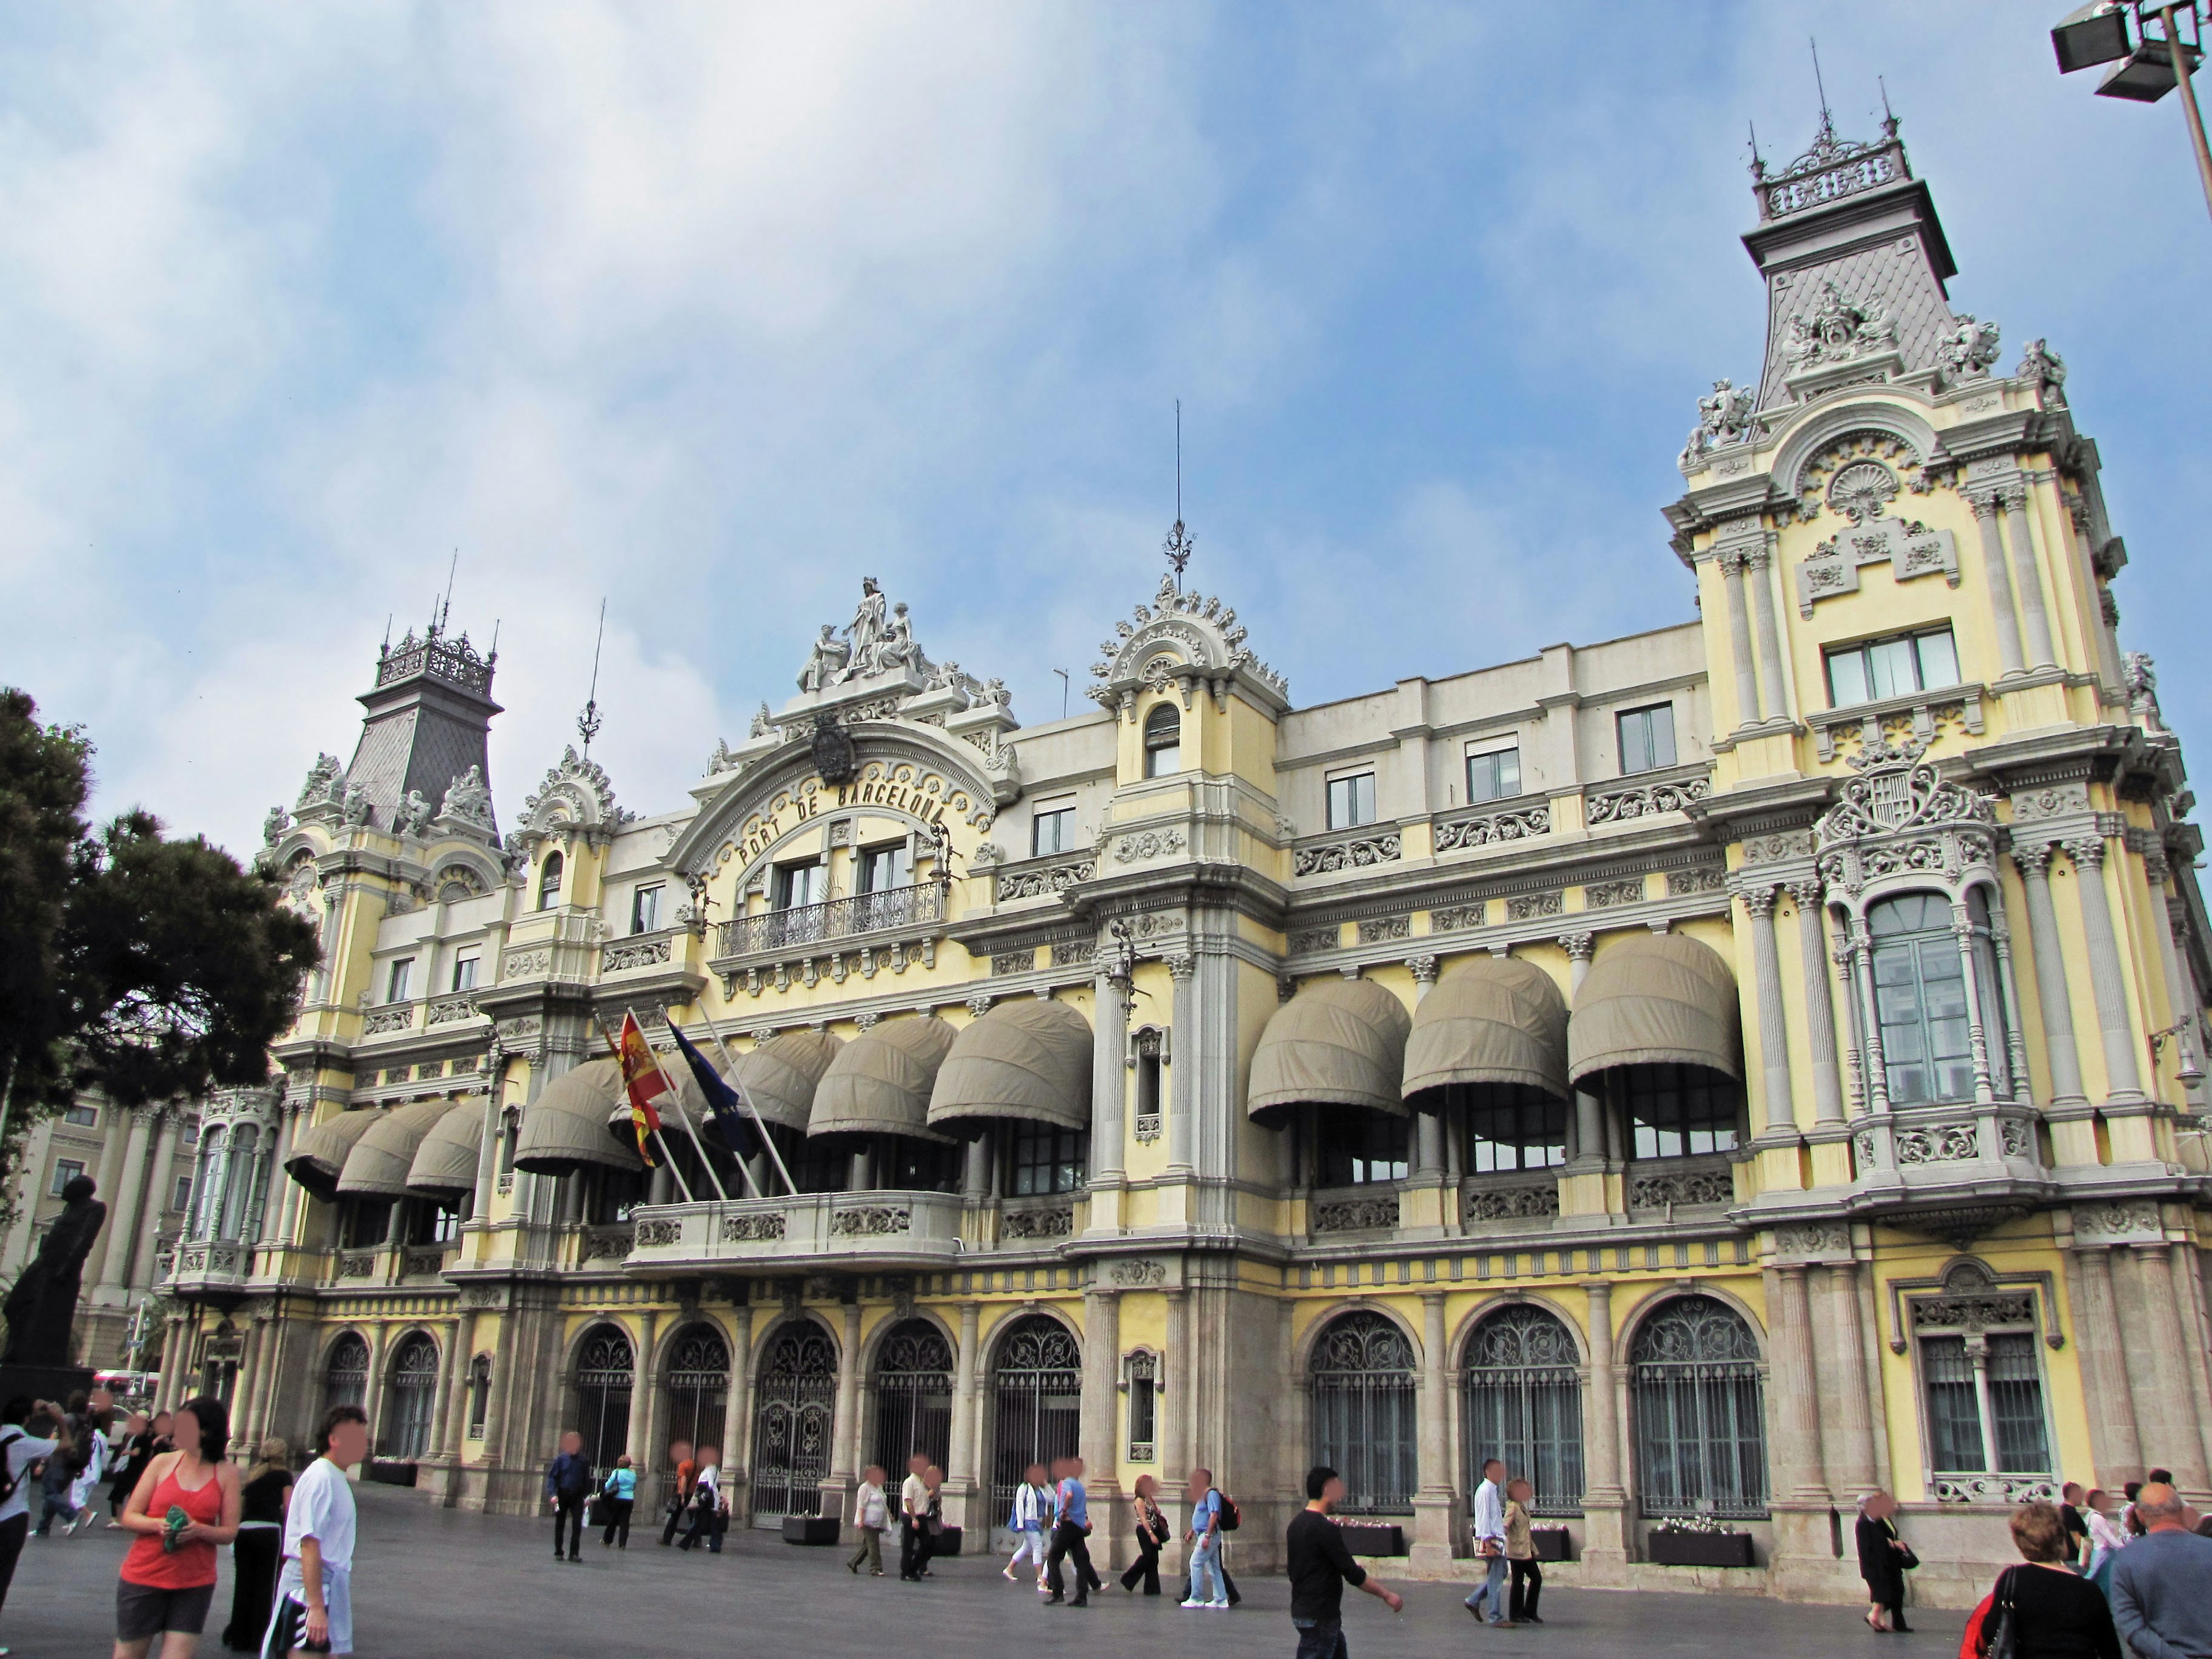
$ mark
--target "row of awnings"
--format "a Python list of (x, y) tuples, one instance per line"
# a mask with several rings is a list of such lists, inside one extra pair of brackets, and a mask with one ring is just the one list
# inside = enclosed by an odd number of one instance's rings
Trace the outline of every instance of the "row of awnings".
[[(1522, 1085), (1564, 1098), (1583, 1079), (1619, 1066), (1676, 1062), (1742, 1077), (1736, 985), (1727, 964), (1711, 948), (1682, 935), (1642, 935), (1613, 943), (1590, 966), (1571, 1013), (1553, 979), (1533, 963), (1513, 958), (1474, 957), (1445, 974), (1410, 1016), (1400, 998), (1370, 980), (1326, 980), (1310, 985), (1274, 1012), (1252, 1059), (1247, 1110), (1264, 1123), (1303, 1103), (1352, 1104), (1402, 1115), (1433, 1091), (1457, 1085)], [(784, 1033), (737, 1057), (726, 1072), (763, 1120), (810, 1137), (892, 1135), (951, 1145), (978, 1121), (1024, 1120), (1078, 1131), (1090, 1128), (1092, 1034), (1089, 1022), (1066, 1004), (1027, 997), (1005, 1002), (962, 1028), (927, 1015), (883, 1022), (848, 1042), (812, 1029)], [(480, 1097), (341, 1114), (299, 1134), (287, 1170), (317, 1195), (457, 1200), (474, 1188), (485, 1119)], [(602, 1058), (579, 1066), (550, 1082), (521, 1117), (514, 1163), (523, 1170), (559, 1174), (589, 1165), (640, 1170), (616, 1061)], [(691, 1078), (671, 1069), (686, 1115), (702, 1128), (708, 1117)]]
[(1262, 1122), (1277, 1121), (1291, 1107), (1316, 1103), (1358, 1105), (1401, 1115), (1422, 1104), (1431, 1091), (1455, 1085), (1518, 1085), (1563, 1098), (1582, 1080), (1617, 1066), (1671, 1063), (1705, 1067), (1741, 1079), (1738, 992), (1729, 967), (1715, 951), (1692, 938), (1670, 934), (1632, 936), (1611, 945), (1594, 961), (1577, 994), (1571, 1017), (1554, 979), (1531, 963), (1511, 957), (1474, 957), (1441, 977), (1410, 1016), (1399, 997), (1370, 980), (1326, 980), (1303, 990), (1277, 1011), (1264, 1030), (1252, 1062), (1247, 1111)]

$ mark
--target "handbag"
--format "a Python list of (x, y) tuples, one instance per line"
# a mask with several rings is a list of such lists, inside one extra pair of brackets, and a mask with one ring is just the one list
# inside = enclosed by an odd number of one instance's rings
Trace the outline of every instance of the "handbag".
[(1922, 1563), (1909, 1544), (1900, 1546), (1897, 1564), (1901, 1570), (1907, 1571), (1917, 1569)]
[(2014, 1575), (2019, 1569), (2008, 1568), (2001, 1575), (1993, 1592), (1993, 1607), (1983, 1625), (1985, 1638), (1983, 1650), (1987, 1659), (2016, 1659), (2018, 1635), (2014, 1607), (2013, 1604)]

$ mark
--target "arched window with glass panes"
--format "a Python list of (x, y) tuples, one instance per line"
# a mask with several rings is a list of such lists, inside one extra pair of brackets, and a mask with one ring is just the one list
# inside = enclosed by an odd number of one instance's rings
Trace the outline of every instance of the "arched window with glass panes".
[(370, 1355), (367, 1340), (356, 1333), (349, 1332), (340, 1336), (331, 1350), (325, 1368), (325, 1408), (343, 1406), (365, 1407)]
[(1534, 1493), (1530, 1511), (1540, 1516), (1579, 1515), (1584, 1483), (1581, 1390), (1577, 1347), (1565, 1324), (1546, 1309), (1521, 1304), (1500, 1309), (1482, 1319), (1468, 1338), (1464, 1358), (1463, 1441), (1468, 1492), (1480, 1482), (1483, 1463), (1493, 1457), (1502, 1460), (1511, 1474), (1530, 1480)]
[(1668, 1299), (1643, 1322), (1631, 1350), (1631, 1382), (1639, 1504), (1645, 1516), (1705, 1515), (1746, 1519), (1766, 1515), (1767, 1489), (1762, 1373), (1756, 1338), (1741, 1316), (1717, 1297), (1691, 1294)]
[(1381, 1313), (1360, 1309), (1333, 1319), (1316, 1339), (1308, 1368), (1312, 1462), (1335, 1468), (1344, 1476), (1347, 1493), (1337, 1510), (1349, 1514), (1408, 1514), (1418, 1484), (1418, 1420), (1414, 1357), (1410, 1340), (1396, 1324)]
[(1144, 776), (1151, 778), (1168, 775), (1182, 769), (1182, 722), (1179, 711), (1172, 702), (1162, 702), (1148, 714), (1143, 728), (1144, 759)]
[(1978, 1097), (1973, 1027), (1980, 1025), (1989, 1086), (1996, 1097), (2010, 1098), (2008, 1025), (1986, 889), (1976, 885), (1958, 902), (1937, 892), (1910, 892), (1880, 900), (1866, 911), (1876, 1024), (1887, 1097), (1894, 1107), (1972, 1101)]

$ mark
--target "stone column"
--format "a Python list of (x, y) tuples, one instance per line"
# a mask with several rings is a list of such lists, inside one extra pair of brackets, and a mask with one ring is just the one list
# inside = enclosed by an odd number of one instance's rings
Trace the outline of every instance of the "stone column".
[(2155, 1378), (2151, 1390), (2136, 1390), (2136, 1404), (2143, 1435), (2162, 1466), (2170, 1468), (2184, 1492), (2203, 1493), (2208, 1483), (2201, 1425), (2196, 1420), (2194, 1393), (2188, 1380), (2191, 1356), (2185, 1352), (2182, 1329), (2176, 1321), (2169, 1244), (2161, 1243), (2130, 1245), (2135, 1279), (2125, 1328), (2134, 1333), (2126, 1357), (2136, 1378)]
[(1794, 1503), (1828, 1507), (1832, 1497), (1825, 1483), (1819, 1384), (1814, 1360), (1805, 1266), (1792, 1263), (1773, 1269), (1769, 1288), (1780, 1293), (1768, 1303), (1773, 1317), (1774, 1361), (1769, 1397), (1778, 1404), (1777, 1445), (1784, 1485)]
[(249, 1447), (250, 1407), (258, 1382), (264, 1340), (270, 1324), (265, 1314), (253, 1316), (242, 1335), (239, 1364), (228, 1403), (231, 1429), (227, 1451), (233, 1455)]
[(2047, 872), (2053, 849), (2048, 844), (2024, 846), (2016, 843), (2011, 854), (2022, 878), (2028, 916), (2029, 944), (2036, 973), (2038, 998), (2051, 1079), (2053, 1108), (2086, 1105), (2068, 990), (2065, 962)]
[(840, 1345), (836, 1416), (832, 1431), (831, 1470), (821, 1486), (822, 1503), (817, 1513), (848, 1517), (859, 1436), (860, 1349), (861, 1335), (861, 1311), (856, 1301), (842, 1306), (843, 1325)]
[(1168, 1108), (1169, 1176), (1188, 1176), (1194, 1170), (1199, 1060), (1194, 957), (1181, 954), (1166, 959), (1173, 982), (1172, 1006), (1173, 1037), (1170, 1071), (1170, 1099)]
[(2027, 626), (2027, 641), (2029, 665), (2035, 667), (2054, 667), (2057, 665), (2027, 509), (2027, 492), (2024, 485), (2007, 489), (2002, 499), (2014, 562), (2015, 583)]
[[(749, 1474), (752, 1433), (750, 1395), (753, 1376), (751, 1352), (753, 1310), (750, 1304), (740, 1304), (732, 1309), (732, 1363), (724, 1427), (723, 1468), (735, 1486), (732, 1498), (733, 1524), (750, 1523)], [(672, 1478), (671, 1467), (665, 1462), (665, 1446), (648, 1448), (664, 1481)]]
[(173, 1313), (165, 1322), (162, 1356), (161, 1383), (155, 1395), (155, 1409), (156, 1413), (171, 1409), (173, 1401), (180, 1396), (176, 1392), (185, 1362), (183, 1330), (184, 1320), (181, 1315)]
[[(2178, 1352), (2188, 1379), (2191, 1411), (2207, 1459), (2199, 1470), (2212, 1471), (2212, 1369), (2209, 1369), (2205, 1305), (2200, 1257), (2185, 1243), (2170, 1248), (2169, 1264)], [(2183, 1485), (2193, 1504), (2202, 1510), (2212, 1494), (2212, 1481), (2201, 1473), (2198, 1484), (2193, 1490)]]
[[(471, 1392), (471, 1369), (475, 1352), (476, 1314), (464, 1311), (448, 1324), (446, 1378), (441, 1383), (444, 1401), (436, 1419), (434, 1455), (438, 1459), (459, 1462), (465, 1443)], [(449, 1502), (456, 1489), (449, 1486)]]
[[(1585, 1164), (1603, 1164), (1607, 1156), (1601, 1102), (1595, 1093), (1577, 1087), (1574, 1095), (1574, 1110), (1580, 1159)], [(1594, 935), (1585, 931), (1560, 936), (1559, 942), (1570, 958), (1571, 1005), (1588, 974), (1594, 949)]]
[(1730, 632), (1731, 656), (1735, 672), (1739, 728), (1759, 724), (1762, 719), (1744, 591), (1745, 554), (1740, 551), (1723, 551), (1717, 556), (1723, 574)]
[(1617, 1577), (1626, 1562), (1626, 1493), (1623, 1486), (1619, 1428), (1619, 1382), (1616, 1375), (1610, 1283), (1593, 1280), (1583, 1285), (1588, 1305), (1588, 1378), (1583, 1409), (1586, 1462), (1583, 1504), (1585, 1520), (1584, 1558)]
[(455, 1389), (456, 1356), (460, 1348), (460, 1319), (443, 1321), (438, 1336), (441, 1360), (434, 1390), (428, 1458), (433, 1462), (441, 1462), (451, 1456), (453, 1449), (447, 1433), (449, 1415)]
[(2152, 922), (2166, 997), (2167, 1021), (2180, 1027), (2173, 1034), (2179, 1067), (2185, 1069), (2197, 1058), (2199, 1012), (2192, 983), (2182, 968), (2176, 948), (2173, 901), (2170, 900), (2167, 864), (2164, 854), (2154, 848), (2145, 858), (2145, 872), (2149, 890)]
[(1784, 718), (1790, 714), (1787, 689), (1790, 684), (1784, 665), (1778, 617), (1772, 590), (1772, 554), (1764, 544), (1748, 555), (1748, 580), (1753, 593), (1760, 670), (1765, 686), (1765, 714), (1769, 719)]
[(647, 1468), (652, 1446), (659, 1439), (659, 1424), (654, 1420), (663, 1403), (659, 1336), (659, 1313), (650, 1309), (643, 1314), (641, 1338), (635, 1352), (632, 1399), (624, 1449), (631, 1459), (634, 1470)]
[(1860, 1314), (1857, 1264), (1840, 1261), (1826, 1267), (1824, 1291), (1837, 1358), (1837, 1414), (1832, 1432), (1823, 1437), (1829, 1455), (1830, 1486), (1835, 1498), (1857, 1499), (1877, 1488), (1874, 1418), (1867, 1386), (1866, 1348)]
[(165, 1136), (167, 1115), (163, 1109), (149, 1107), (134, 1111), (122, 1175), (121, 1188), (110, 1206), (109, 1226), (120, 1231), (111, 1260), (111, 1279), (126, 1294), (139, 1280), (135, 1271), (142, 1242), (150, 1230), (146, 1226), (151, 1192), (150, 1177), (158, 1145)]
[(1129, 995), (1126, 982), (1102, 971), (1093, 978), (1097, 1016), (1094, 1035), (1091, 1148), (1091, 1183), (1094, 1188), (1118, 1188), (1124, 1174), (1124, 1132)]
[(388, 1328), (383, 1322), (375, 1322), (368, 1326), (368, 1356), (364, 1387), (364, 1408), (367, 1415), (371, 1455), (374, 1455), (380, 1448), (379, 1436), (382, 1425), (385, 1388), (384, 1366), (386, 1356)]
[[(118, 1282), (120, 1275), (111, 1269), (111, 1259), (118, 1254), (118, 1244), (128, 1212), (126, 1182), (125, 1169), (143, 1168), (149, 1132), (147, 1114), (107, 1105), (100, 1109), (107, 1127), (95, 1180), (99, 1197), (108, 1204), (110, 1222), (101, 1229), (82, 1272), (82, 1285), (88, 1298), (97, 1290)], [(128, 1244), (119, 1253), (129, 1255)]]
[[(1158, 1413), (1158, 1481), (1163, 1507), (1182, 1502), (1191, 1465), (1189, 1430), (1194, 1370), (1188, 1357), (1188, 1291), (1179, 1286), (1164, 1291), (1166, 1310), (1160, 1396), (1155, 1407)], [(1176, 1538), (1180, 1539), (1182, 1519), (1170, 1512), (1176, 1523)]]
[(258, 1230), (258, 1239), (264, 1244), (283, 1244), (290, 1242), (284, 1237), (283, 1214), (287, 1188), (293, 1184), (284, 1165), (294, 1142), (296, 1112), (280, 1105), (274, 1116), (269, 1177)]
[(2136, 1036), (2131, 1022), (2112, 912), (2102, 875), (2106, 848), (2102, 836), (2086, 836), (2069, 839), (2064, 848), (2075, 864), (2090, 975), (2107, 1073), (2107, 1103), (2142, 1102)]
[(1994, 1082), (1988, 1038), (1991, 1012), (1984, 1000), (1994, 988), (1983, 986), (1976, 959), (1970, 908), (1962, 899), (1952, 903), (1953, 928), (1960, 957), (1967, 1010), (1970, 1055), (1977, 1104), (1988, 1105), (1995, 1101)]
[(1412, 1570), (1428, 1576), (1449, 1571), (1454, 1555), (1454, 1492), (1449, 1466), (1449, 1404), (1451, 1391), (1445, 1361), (1447, 1340), (1443, 1291), (1425, 1290), (1420, 1296), (1423, 1315), (1423, 1352), (1419, 1383), (1419, 1431), (1418, 1446), (1419, 1489), (1413, 1501), (1415, 1523), (1411, 1553)]
[(2094, 1483), (2116, 1487), (2143, 1468), (2129, 1364), (2122, 1348), (2109, 1248), (2075, 1243), (2064, 1256), (2074, 1316), (2074, 1334), (2085, 1388), (2096, 1407), (2088, 1413), (2091, 1453), (2094, 1468)]
[(123, 1281), (128, 1286), (153, 1286), (155, 1278), (155, 1260), (173, 1171), (179, 1126), (176, 1111), (165, 1108), (157, 1115), (151, 1158), (151, 1170), (146, 1183), (138, 1220), (135, 1227), (130, 1263)]
[(1783, 1136), (1794, 1144), (1798, 1138), (1791, 1092), (1791, 1072), (1773, 913), (1777, 889), (1762, 884), (1745, 888), (1740, 896), (1749, 915), (1753, 947), (1755, 989), (1763, 1082), (1762, 1106), (1765, 1121), (1755, 1132), (1756, 1137)]
[[(1414, 1179), (1420, 1182), (1438, 1182), (1444, 1176), (1443, 1127), (1442, 1117), (1437, 1112), (1423, 1111), (1414, 1114), (1415, 1145)], [(1416, 1007), (1433, 988), (1437, 975), (1438, 960), (1434, 955), (1421, 955), (1408, 958), (1406, 964), (1414, 978)]]
[(1844, 1115), (1827, 946), (1824, 932), (1822, 884), (1814, 878), (1788, 884), (1796, 909), (1802, 975), (1804, 979), (1808, 1046), (1813, 1064), (1812, 1078), (1816, 1122), (1842, 1123)]
[(2012, 675), (2024, 671), (2019, 629), (2014, 610), (2012, 588), (1996, 520), (1998, 501), (1995, 493), (1980, 493), (1968, 497), (1979, 532), (1982, 560), (1990, 590), (2002, 674)]
[(1103, 1569), (1107, 1564), (1120, 1565), (1116, 1551), (1131, 1532), (1123, 1507), (1118, 1501), (1120, 1364), (1118, 1291), (1095, 1288), (1085, 1291), (1079, 1449), (1086, 1467), (1086, 1483), (1096, 1512), (1093, 1540)]
[(994, 1518), (987, 1513), (988, 1496), (981, 1498), (976, 1406), (981, 1303), (969, 1301), (960, 1304), (946, 1488), (961, 1510), (960, 1525), (983, 1540)]

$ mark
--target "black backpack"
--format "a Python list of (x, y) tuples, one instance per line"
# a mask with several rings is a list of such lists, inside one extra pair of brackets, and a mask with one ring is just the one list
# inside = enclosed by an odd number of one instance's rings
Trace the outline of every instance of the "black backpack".
[(1241, 1525), (1241, 1512), (1235, 1501), (1224, 1492), (1218, 1492), (1219, 1504), (1217, 1528), (1219, 1532), (1234, 1532)]

